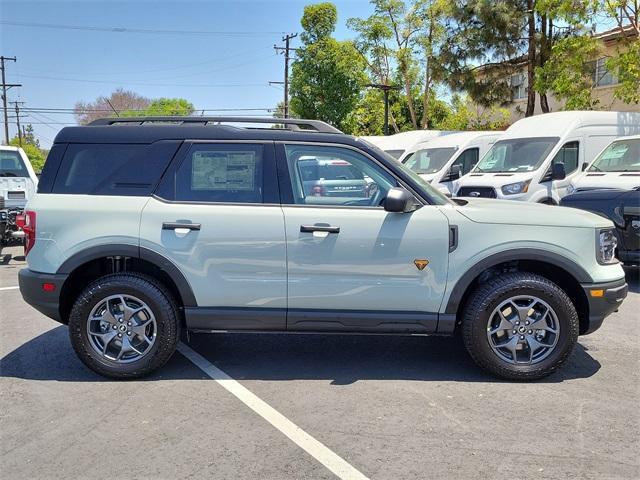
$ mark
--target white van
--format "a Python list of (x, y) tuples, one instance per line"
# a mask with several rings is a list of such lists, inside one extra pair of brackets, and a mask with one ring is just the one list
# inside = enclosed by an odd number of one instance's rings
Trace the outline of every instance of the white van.
[(460, 177), (470, 172), (480, 159), (500, 137), (503, 132), (489, 131), (472, 131), (468, 132), (460, 132), (434, 138), (426, 142), (421, 142), (411, 149), (404, 157), (402, 161), (405, 165), (448, 196), (451, 196), (456, 189)]
[(623, 112), (568, 111), (540, 115), (519, 120), (506, 130), (504, 134), (493, 146), (470, 173), (460, 179), (456, 195), (463, 196), (507, 199), (555, 204), (566, 194), (571, 181), (581, 172), (584, 164), (589, 164), (606, 145), (618, 136), (640, 134), (640, 113)]
[(579, 174), (572, 181), (568, 188), (567, 193), (597, 189), (613, 189), (630, 190), (640, 186), (640, 135), (635, 136), (619, 137), (607, 146), (588, 167), (585, 171)]
[(374, 137), (361, 137), (379, 148), (398, 160), (401, 160), (406, 151), (411, 147), (421, 142), (437, 137), (451, 133), (450, 131), (430, 130), (415, 130), (413, 131), (401, 132), (390, 136)]

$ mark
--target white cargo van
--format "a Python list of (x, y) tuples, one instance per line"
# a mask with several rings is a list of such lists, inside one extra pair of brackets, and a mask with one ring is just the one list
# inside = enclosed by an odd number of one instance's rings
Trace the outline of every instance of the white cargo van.
[(640, 186), (640, 135), (635, 136), (619, 137), (606, 147), (588, 167), (585, 171), (579, 174), (572, 181), (568, 188), (568, 194), (580, 191), (599, 189), (613, 189), (630, 190)]
[(437, 137), (451, 133), (450, 131), (430, 130), (413, 130), (415, 131), (401, 132), (390, 136), (374, 137), (361, 137), (379, 148), (398, 160), (402, 159), (408, 149), (421, 142)]
[(459, 178), (471, 171), (478, 161), (493, 145), (503, 132), (489, 131), (472, 131), (470, 132), (460, 132), (434, 138), (426, 142), (422, 142), (411, 149), (416, 151), (408, 152), (402, 160), (405, 165), (448, 196), (451, 196), (456, 189)]
[(506, 130), (504, 134), (493, 146), (470, 173), (460, 179), (456, 196), (497, 198), (555, 204), (566, 194), (571, 181), (581, 172), (584, 164), (589, 164), (606, 145), (618, 136), (640, 134), (640, 113), (620, 112), (567, 111), (540, 115), (519, 120)]

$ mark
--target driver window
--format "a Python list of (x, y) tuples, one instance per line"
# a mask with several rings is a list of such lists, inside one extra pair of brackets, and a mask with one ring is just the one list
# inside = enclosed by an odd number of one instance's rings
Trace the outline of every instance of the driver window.
[(471, 148), (466, 150), (461, 154), (458, 157), (453, 163), (450, 171), (452, 171), (454, 166), (461, 166), (461, 174), (465, 175), (471, 171), (475, 166), (478, 162), (479, 158), (479, 148)]
[(368, 157), (350, 149), (328, 146), (296, 145), (287, 145), (285, 147), (295, 204), (342, 206), (378, 207), (389, 189), (398, 185), (393, 177)]
[(579, 141), (572, 141), (564, 144), (555, 156), (552, 163), (564, 163), (565, 167), (565, 171), (567, 175), (573, 172), (578, 169), (578, 165)]

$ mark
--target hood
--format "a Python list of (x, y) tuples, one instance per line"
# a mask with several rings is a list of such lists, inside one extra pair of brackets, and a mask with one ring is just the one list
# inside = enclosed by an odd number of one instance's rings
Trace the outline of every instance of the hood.
[(460, 187), (485, 186), (499, 188), (505, 185), (523, 181), (530, 180), (535, 176), (537, 171), (530, 171), (526, 172), (483, 173), (476, 173), (472, 172), (460, 178), (459, 185)]
[(611, 201), (630, 191), (617, 188), (591, 188), (578, 191), (562, 198), (561, 203), (563, 205), (567, 204), (568, 206), (572, 203), (584, 201)]
[(572, 186), (577, 190), (604, 189), (613, 189), (632, 190), (640, 185), (640, 172), (582, 172), (575, 180), (571, 182)]
[(474, 198), (465, 198), (467, 204), (458, 206), (457, 210), (463, 215), (472, 221), (478, 223), (536, 226), (550, 226), (567, 227), (594, 228), (608, 227), (612, 226), (610, 221), (590, 212), (569, 208), (517, 201)]

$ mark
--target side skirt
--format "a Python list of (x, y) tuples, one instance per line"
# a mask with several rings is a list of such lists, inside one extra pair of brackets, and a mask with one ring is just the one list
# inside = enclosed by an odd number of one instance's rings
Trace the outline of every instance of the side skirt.
[(455, 315), (423, 312), (348, 310), (314, 310), (292, 309), (222, 307), (188, 307), (184, 311), (188, 330), (202, 332), (239, 331), (303, 333), (357, 333), (390, 334), (452, 334), (455, 326)]

